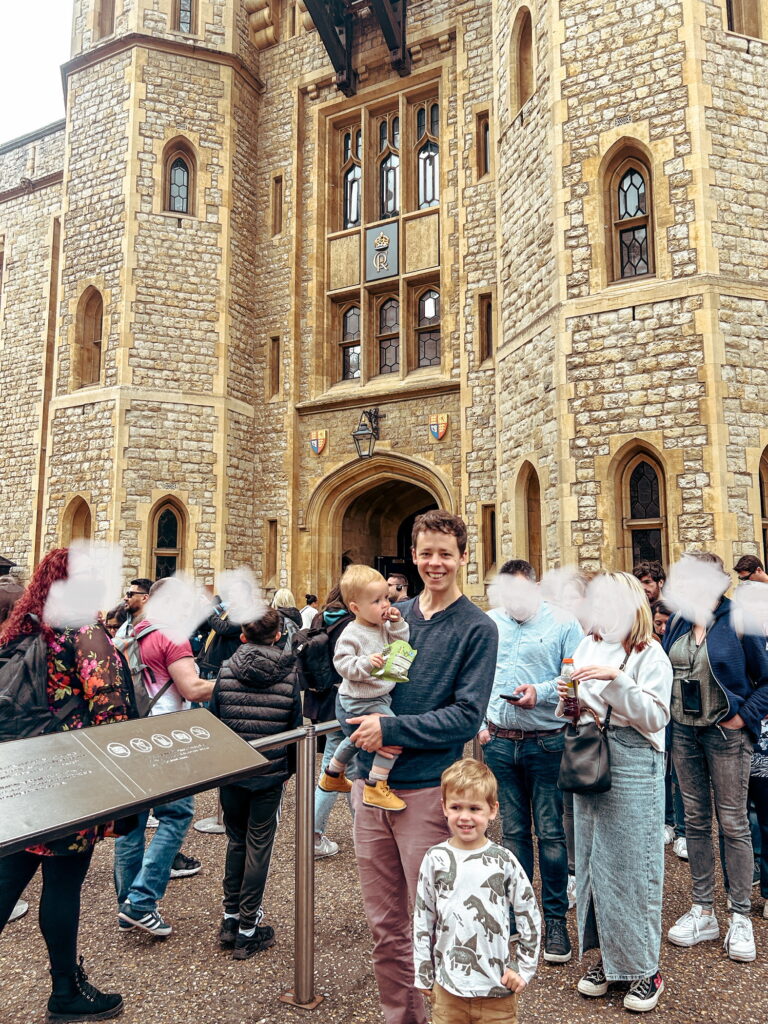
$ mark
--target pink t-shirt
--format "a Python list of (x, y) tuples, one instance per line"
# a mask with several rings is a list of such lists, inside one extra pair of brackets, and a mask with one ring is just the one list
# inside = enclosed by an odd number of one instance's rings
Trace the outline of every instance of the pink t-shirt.
[[(154, 695), (170, 678), (168, 666), (183, 658), (192, 658), (193, 654), (189, 640), (178, 643), (159, 630), (155, 630), (139, 641), (142, 661), (152, 672), (156, 686), (147, 688), (150, 695)], [(154, 705), (151, 714), (156, 715), (181, 710), (185, 701), (174, 685), (171, 685)], [(145, 620), (135, 626), (135, 631), (139, 633), (151, 623)]]

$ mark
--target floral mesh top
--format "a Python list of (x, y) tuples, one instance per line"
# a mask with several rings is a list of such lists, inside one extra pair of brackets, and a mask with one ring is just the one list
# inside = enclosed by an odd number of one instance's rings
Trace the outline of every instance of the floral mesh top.
[[(63, 731), (127, 720), (129, 716), (118, 657), (107, 634), (100, 626), (92, 625), (76, 629), (56, 630), (48, 651), (48, 700), (52, 710), (62, 707), (73, 695), (81, 695), (82, 701), (56, 730)], [(84, 829), (70, 836), (27, 848), (29, 852), (44, 855), (69, 855), (84, 852), (98, 840), (111, 833), (111, 824), (105, 824)]]

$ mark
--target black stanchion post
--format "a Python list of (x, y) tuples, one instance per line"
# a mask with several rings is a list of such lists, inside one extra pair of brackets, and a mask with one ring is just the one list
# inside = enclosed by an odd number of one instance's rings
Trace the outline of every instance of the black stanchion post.
[(296, 785), (296, 811), (295, 914), (294, 988), (280, 997), (281, 1001), (306, 1009), (315, 1009), (323, 1000), (323, 996), (314, 994), (314, 807), (316, 740), (316, 733), (313, 724), (307, 724), (304, 728), (304, 737), (298, 741)]

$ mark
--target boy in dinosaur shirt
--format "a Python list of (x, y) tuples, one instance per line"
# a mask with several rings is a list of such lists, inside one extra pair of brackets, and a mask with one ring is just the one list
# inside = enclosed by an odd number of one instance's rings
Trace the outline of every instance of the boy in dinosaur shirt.
[[(538, 962), (541, 933), (541, 919), (531, 884), (512, 852), (487, 840), (486, 829), (498, 812), (497, 781), (488, 766), (467, 757), (446, 768), (441, 777), (442, 805), (452, 838), (431, 848), (425, 855), (419, 877), (413, 923), (415, 986), (430, 995), (433, 1024), (457, 1024), (464, 1021), (516, 1023), (517, 997), (533, 976)], [(516, 960), (509, 955), (510, 907), (514, 912), (519, 935)]]

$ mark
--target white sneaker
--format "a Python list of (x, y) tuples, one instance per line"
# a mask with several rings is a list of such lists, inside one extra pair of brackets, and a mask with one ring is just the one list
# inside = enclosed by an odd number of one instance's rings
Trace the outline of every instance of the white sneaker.
[(329, 857), (336, 855), (339, 851), (339, 845), (331, 840), (325, 835), (321, 835), (320, 839), (314, 842), (314, 855), (317, 859)]
[(150, 814), (147, 819), (146, 826), (144, 827), (151, 829), (157, 829), (159, 825), (159, 821), (154, 815)]
[(678, 946), (689, 947), (703, 941), (713, 940), (719, 938), (719, 926), (714, 913), (704, 914), (701, 905), (694, 904), (689, 911), (676, 921), (675, 925), (668, 931), (668, 938), (671, 943)]
[(8, 920), (9, 923), (19, 919), (25, 915), (29, 909), (29, 903), (20, 899), (15, 905)]
[(675, 838), (674, 827), (665, 823), (664, 830), (664, 845), (672, 844)]
[(673, 841), (673, 851), (681, 860), (688, 860), (687, 841), (685, 837), (679, 837)]
[(568, 877), (567, 887), (568, 909), (572, 909), (576, 904), (576, 877), (570, 874)]
[(734, 913), (724, 940), (724, 947), (730, 959), (741, 962), (750, 962), (756, 960), (756, 950), (753, 933), (752, 923), (746, 915)]
[(764, 905), (763, 912), (762, 916), (764, 917), (762, 918), (768, 919), (768, 899), (766, 899)]

